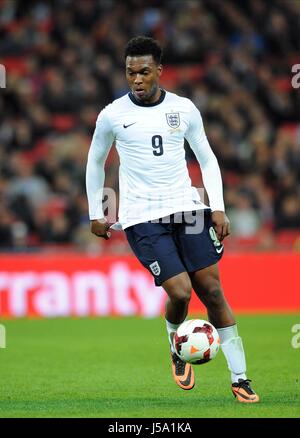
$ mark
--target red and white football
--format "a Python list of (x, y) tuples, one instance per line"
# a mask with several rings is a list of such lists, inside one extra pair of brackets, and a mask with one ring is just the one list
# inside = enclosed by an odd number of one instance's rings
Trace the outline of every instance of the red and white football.
[(220, 348), (220, 339), (216, 328), (209, 322), (205, 320), (195, 319), (184, 321), (180, 326), (179, 326), (173, 338), (173, 345), (179, 358), (186, 362), (193, 364), (203, 364), (215, 358)]

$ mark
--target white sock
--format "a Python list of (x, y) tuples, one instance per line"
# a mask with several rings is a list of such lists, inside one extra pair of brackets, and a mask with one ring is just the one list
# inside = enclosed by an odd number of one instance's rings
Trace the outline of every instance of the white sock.
[(170, 346), (172, 353), (175, 353), (175, 350), (173, 346), (173, 337), (177, 329), (180, 325), (181, 324), (175, 324), (168, 322), (170, 321), (165, 320), (166, 322), (166, 326), (168, 334), (168, 338)]
[(228, 367), (231, 372), (231, 379), (232, 383), (236, 382), (240, 379), (246, 379), (246, 363), (242, 340), (238, 335), (237, 324), (231, 326), (217, 329), (219, 334), (220, 338), (221, 347), (227, 361)]

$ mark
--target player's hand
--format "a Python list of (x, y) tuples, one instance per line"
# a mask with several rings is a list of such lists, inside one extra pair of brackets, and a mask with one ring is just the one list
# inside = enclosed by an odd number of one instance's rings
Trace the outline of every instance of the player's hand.
[(211, 215), (213, 226), (218, 237), (219, 241), (221, 241), (227, 236), (230, 234), (230, 222), (228, 218), (225, 213), (226, 212), (218, 211), (214, 211)]
[(91, 232), (97, 236), (100, 237), (105, 238), (103, 239), (108, 240), (111, 236), (111, 232), (108, 231), (110, 226), (106, 219), (104, 218), (100, 219), (92, 220), (90, 222)]

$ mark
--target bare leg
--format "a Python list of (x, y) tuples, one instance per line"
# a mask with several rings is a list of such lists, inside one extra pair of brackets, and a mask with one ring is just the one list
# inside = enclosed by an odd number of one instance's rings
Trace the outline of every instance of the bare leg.
[(194, 378), (194, 372), (190, 364), (183, 362), (176, 354), (173, 344), (173, 337), (176, 330), (186, 317), (188, 311), (188, 307), (191, 295), (192, 285), (189, 276), (185, 271), (165, 281), (162, 285), (168, 294), (168, 298), (166, 304), (166, 311), (165, 313), (168, 336), (171, 350), (172, 370), (173, 377), (177, 385), (184, 390), (191, 390), (194, 386), (195, 379)]
[(166, 291), (168, 295), (165, 308), (165, 314), (166, 320), (173, 324), (179, 324), (185, 320), (188, 311), (188, 307), (191, 295), (191, 291), (192, 287), (191, 282), (189, 276), (185, 271), (165, 281), (162, 286)]
[(220, 282), (219, 273), (217, 264), (216, 264), (190, 274), (191, 281), (194, 289), (197, 295), (203, 303), (206, 306), (209, 320), (215, 327), (219, 328), (234, 325), (236, 322), (230, 307), (224, 295)]

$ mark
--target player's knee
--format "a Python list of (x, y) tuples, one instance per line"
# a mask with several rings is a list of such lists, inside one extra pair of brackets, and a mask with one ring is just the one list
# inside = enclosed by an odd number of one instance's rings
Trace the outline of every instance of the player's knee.
[(184, 307), (188, 306), (191, 297), (190, 296), (188, 293), (176, 293), (178, 294), (174, 294), (171, 298), (171, 301), (174, 305), (182, 307)]
[(212, 301), (215, 302), (223, 301), (223, 296), (224, 298), (223, 292), (220, 287), (218, 288), (212, 289), (209, 293), (210, 296)]
[(224, 296), (222, 288), (220, 283), (218, 279), (210, 279), (212, 280), (208, 281), (202, 291), (203, 295), (204, 296), (206, 301), (212, 305), (216, 306), (222, 304), (224, 300)]
[(191, 296), (190, 292), (188, 291), (181, 291), (179, 292), (173, 296), (173, 301), (174, 301), (178, 304), (182, 305), (186, 305), (189, 304)]
[(192, 286), (190, 282), (188, 281), (179, 281), (174, 287), (169, 295), (170, 295), (170, 299), (175, 303), (183, 305), (187, 305), (189, 302), (191, 298)]

